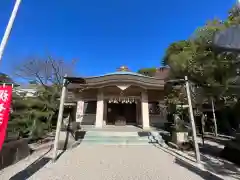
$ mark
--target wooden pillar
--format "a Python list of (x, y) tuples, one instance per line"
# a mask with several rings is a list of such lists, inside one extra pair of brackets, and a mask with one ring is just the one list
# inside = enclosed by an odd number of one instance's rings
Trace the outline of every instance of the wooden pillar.
[(148, 129), (150, 128), (149, 121), (149, 109), (148, 100), (148, 96), (147, 92), (143, 91), (141, 94), (141, 103), (142, 119), (142, 123), (143, 129)]
[(81, 99), (77, 101), (76, 117), (76, 122), (82, 123), (84, 112), (84, 101)]
[(103, 110), (104, 108), (103, 121), (103, 125), (106, 125), (107, 123), (107, 101), (104, 101), (104, 106)]
[(103, 124), (104, 107), (104, 101), (103, 92), (101, 91), (99, 91), (97, 97), (97, 107), (96, 120), (95, 127), (98, 128), (102, 128)]

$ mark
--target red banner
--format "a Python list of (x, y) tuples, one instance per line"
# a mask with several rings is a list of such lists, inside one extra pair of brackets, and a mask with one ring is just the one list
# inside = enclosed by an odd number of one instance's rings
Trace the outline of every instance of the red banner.
[(7, 86), (8, 85), (4, 86), (0, 86), (0, 151), (1, 149), (5, 139), (6, 131), (9, 118), (10, 108), (11, 108), (12, 92), (12, 86)]

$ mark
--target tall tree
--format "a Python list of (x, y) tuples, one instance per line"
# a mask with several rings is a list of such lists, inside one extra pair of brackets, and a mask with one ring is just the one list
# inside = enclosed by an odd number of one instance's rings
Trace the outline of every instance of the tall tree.
[(148, 76), (152, 77), (150, 76), (154, 76), (157, 70), (157, 68), (153, 68), (155, 67), (151, 68), (143, 68), (138, 70), (137, 72), (144, 75)]
[(170, 45), (163, 60), (163, 63), (169, 65), (171, 70), (171, 74), (175, 77), (179, 78), (183, 78), (184, 75), (188, 75), (190, 80), (196, 83), (201, 85), (216, 86), (226, 86), (227, 81), (232, 75), (232, 71), (235, 67), (233, 61), (237, 55), (233, 53), (225, 53), (227, 52), (217, 54), (213, 48), (212, 41), (214, 33), (226, 27), (222, 21), (214, 20), (209, 22), (203, 27), (198, 29), (191, 38), (183, 41), (176, 42)]
[[(224, 20), (220, 20), (216, 19), (207, 22), (204, 26), (197, 29), (190, 38), (182, 41), (175, 42), (169, 46), (163, 59), (163, 64), (169, 66), (171, 75), (175, 78), (183, 78), (186, 74), (192, 82), (202, 87), (204, 91), (200, 93), (204, 96), (210, 95), (219, 100), (220, 97), (224, 99), (227, 96), (232, 96), (231, 91), (229, 92), (230, 79), (236, 75), (236, 69), (240, 66), (234, 62), (238, 59), (239, 54), (231, 52), (222, 52), (216, 51), (213, 46), (213, 38), (215, 33), (219, 31), (224, 30), (231, 26), (240, 24), (240, 9), (237, 7), (233, 7), (230, 11), (228, 17)], [(198, 99), (202, 100), (205, 98), (200, 98)]]
[(49, 85), (57, 85), (61, 84), (64, 76), (66, 74), (70, 77), (73, 73), (74, 68), (76, 64), (76, 61), (74, 60), (70, 62), (67, 62), (60, 59), (55, 59), (50, 56), (48, 56), (48, 57), (44, 59), (38, 58), (28, 59), (24, 61), (17, 65), (17, 66), (14, 70), (16, 76), (24, 79), (30, 82), (30, 81), (35, 82), (45, 87)]
[(20, 130), (26, 133), (32, 137), (37, 137), (44, 133), (42, 132), (50, 131), (52, 128), (53, 118), (57, 115), (59, 104), (59, 99), (62, 85), (62, 81), (65, 74), (72, 75), (74, 69), (75, 61), (68, 63), (64, 61), (51, 58), (50, 56), (45, 59), (29, 59), (21, 63), (15, 70), (15, 74), (19, 77), (37, 86), (37, 97), (24, 97), (14, 96), (13, 106), (12, 121), (11, 123), (21, 125), (17, 127), (23, 127), (24, 131)]

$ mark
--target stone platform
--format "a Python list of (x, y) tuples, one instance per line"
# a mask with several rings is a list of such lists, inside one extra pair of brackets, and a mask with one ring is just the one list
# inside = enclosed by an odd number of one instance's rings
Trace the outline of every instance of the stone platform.
[(121, 126), (110, 125), (106, 125), (101, 128), (97, 128), (93, 125), (82, 125), (81, 128), (82, 131), (103, 131), (120, 132), (134, 132), (149, 131), (153, 131), (164, 132), (161, 128), (155, 127), (150, 127), (147, 129), (142, 129), (142, 127), (140, 126), (129, 125)]
[(74, 136), (70, 134), (66, 132), (61, 132), (60, 139), (60, 146), (61, 148), (64, 143), (66, 147), (66, 139), (68, 139), (67, 146), (68, 147), (70, 147), (81, 144), (89, 144), (116, 145), (149, 145), (154, 143), (159, 144), (163, 146), (167, 146), (166, 145), (161, 135), (165, 131), (160, 131), (156, 129), (143, 130), (143, 129), (137, 127), (131, 126), (109, 126), (99, 129), (94, 128), (89, 126), (85, 127), (84, 126), (81, 130), (76, 132)]

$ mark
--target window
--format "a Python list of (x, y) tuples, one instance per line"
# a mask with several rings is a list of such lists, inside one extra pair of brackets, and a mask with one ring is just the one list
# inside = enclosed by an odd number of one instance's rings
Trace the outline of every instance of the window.
[(84, 104), (84, 114), (96, 114), (97, 102), (95, 101), (85, 101)]
[(159, 103), (157, 102), (149, 102), (149, 114), (155, 115), (159, 115), (160, 114), (160, 110)]

